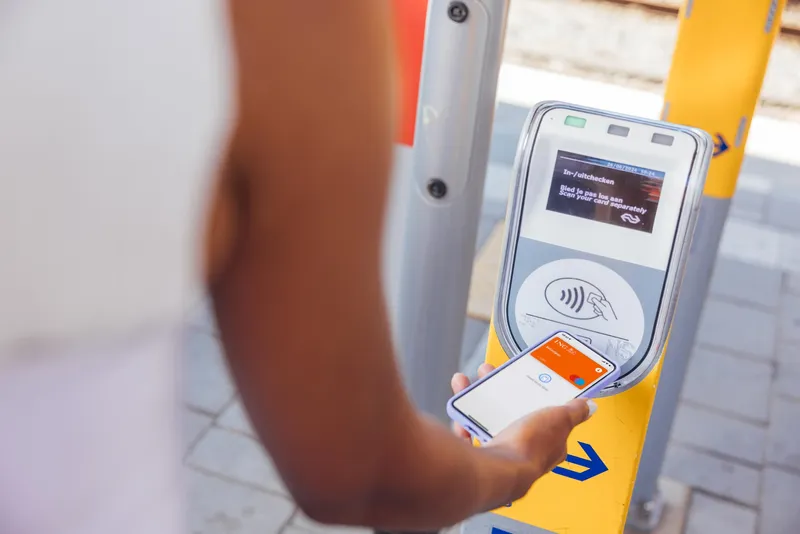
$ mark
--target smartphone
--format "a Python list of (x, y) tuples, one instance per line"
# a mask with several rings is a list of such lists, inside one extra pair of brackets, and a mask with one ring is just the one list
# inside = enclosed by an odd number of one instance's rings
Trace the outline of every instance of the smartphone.
[(590, 397), (618, 378), (620, 370), (616, 363), (565, 331), (558, 331), (534, 346), (527, 349), (463, 391), (451, 398), (447, 406), (448, 415), (481, 442), (487, 442), (515, 421), (535, 411), (548, 407), (562, 405), (577, 397)]

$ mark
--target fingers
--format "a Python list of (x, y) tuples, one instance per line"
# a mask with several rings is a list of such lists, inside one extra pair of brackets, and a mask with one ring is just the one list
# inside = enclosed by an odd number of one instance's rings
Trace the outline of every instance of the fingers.
[(492, 372), (495, 368), (494, 366), (488, 363), (484, 363), (479, 366), (477, 374), (478, 374), (478, 378), (483, 378)]
[(567, 412), (572, 428), (585, 421), (597, 410), (597, 404), (592, 399), (574, 399), (564, 406)]
[(575, 399), (567, 404), (538, 411), (517, 422), (512, 428), (516, 428), (512, 433), (514, 438), (524, 440), (525, 449), (532, 453), (548, 451), (547, 456), (553, 459), (560, 457), (566, 445), (566, 441), (574, 428), (588, 419), (597, 410), (595, 402), (585, 399)]
[[(461, 373), (455, 373), (451, 380), (451, 387), (454, 394), (456, 394), (467, 388), (471, 383), (468, 377)], [(456, 423), (453, 423), (452, 428), (455, 435), (466, 440), (471, 440), (471, 436), (466, 430)], [(492, 365), (485, 363), (478, 368), (478, 377), (483, 378), (495, 369)]]
[(462, 427), (458, 424), (454, 422), (452, 425), (452, 430), (455, 435), (460, 438), (470, 441), (471, 437), (468, 431), (467, 431)]
[[(461, 373), (455, 373), (451, 380), (451, 387), (454, 393), (459, 393), (468, 387), (471, 383), (468, 377)], [(477, 374), (479, 379), (485, 377), (495, 369), (491, 364), (485, 363), (478, 368)]]
[[(451, 380), (451, 387), (454, 394), (456, 394), (464, 390), (470, 385), (470, 381), (468, 377), (461, 373), (455, 373)], [(452, 430), (455, 435), (463, 439), (469, 440), (470, 436), (468, 432), (455, 422), (452, 425)]]
[(462, 391), (470, 385), (470, 381), (468, 377), (461, 373), (457, 373), (452, 376), (451, 382), (451, 387), (454, 394)]
[[(575, 399), (565, 405), (542, 410), (533, 414), (526, 419), (526, 423), (534, 428), (538, 439), (543, 439), (548, 441), (559, 442), (565, 441), (574, 428), (588, 419), (590, 415), (596, 408), (594, 401), (587, 401), (587, 399)], [(589, 402), (595, 407), (590, 407)]]

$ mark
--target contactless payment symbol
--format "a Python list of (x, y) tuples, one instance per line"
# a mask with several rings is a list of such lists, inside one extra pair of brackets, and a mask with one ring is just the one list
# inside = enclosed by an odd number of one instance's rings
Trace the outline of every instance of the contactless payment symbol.
[(551, 375), (544, 373), (543, 373), (538, 376), (539, 380), (543, 383), (549, 383), (553, 380), (552, 379)]
[(546, 300), (553, 310), (567, 317), (583, 320), (591, 319), (597, 316), (592, 304), (589, 300), (590, 295), (597, 293), (603, 294), (597, 287), (586, 281), (574, 278), (559, 278), (550, 282), (545, 289), (544, 295)]
[(584, 379), (577, 375), (571, 375), (570, 377), (570, 381), (571, 381), (578, 386), (584, 386), (586, 383)]
[[(597, 262), (575, 258), (565, 258), (546, 263), (529, 274), (520, 287), (513, 305), (517, 325), (524, 344), (532, 345), (555, 330), (565, 329), (581, 341), (598, 349), (604, 354), (618, 362), (627, 362), (638, 350), (643, 338), (645, 327), (644, 310), (637, 294), (626, 280), (616, 271)], [(583, 372), (587, 384), (592, 383), (590, 370)]]

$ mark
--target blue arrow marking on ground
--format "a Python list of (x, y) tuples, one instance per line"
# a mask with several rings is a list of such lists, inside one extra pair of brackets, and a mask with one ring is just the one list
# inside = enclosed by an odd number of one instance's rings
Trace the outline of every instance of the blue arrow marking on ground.
[(496, 527), (492, 527), (491, 534), (513, 534), (509, 532)]
[(721, 133), (717, 133), (716, 138), (717, 140), (714, 145), (715, 149), (712, 157), (716, 157), (726, 152), (729, 148), (729, 146)]
[(581, 447), (587, 456), (587, 458), (583, 458), (571, 455), (567, 455), (566, 461), (572, 464), (587, 468), (584, 472), (578, 472), (559, 467), (553, 468), (553, 473), (582, 482), (590, 479), (608, 471), (608, 468), (590, 444), (578, 442)]

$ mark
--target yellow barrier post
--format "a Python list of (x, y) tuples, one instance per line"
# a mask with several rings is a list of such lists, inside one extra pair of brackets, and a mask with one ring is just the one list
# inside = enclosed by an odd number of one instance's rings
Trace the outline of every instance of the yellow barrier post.
[[(780, 26), (780, 16), (786, 0), (688, 0), (680, 11), (680, 29), (667, 87), (663, 119), (700, 128), (715, 136), (716, 148), (706, 183), (700, 217), (666, 356), (641, 383), (615, 396), (598, 399), (599, 412), (573, 434), (567, 448), (572, 461), (542, 478), (525, 497), (511, 506), (471, 519), (463, 528), (464, 534), (524, 534), (544, 531), (567, 534), (619, 534), (624, 530), (653, 406), (663, 367), (665, 391), (659, 392), (658, 409), (663, 411), (650, 433), (648, 443), (653, 445), (637, 487), (643, 497), (636, 513), (642, 512), (654, 493), (674, 412), (724, 223), (743, 157), (746, 138), (763, 80), (771, 48)], [(508, 359), (492, 323), (485, 360), (497, 366)], [(637, 526), (652, 528), (659, 518), (650, 512)]]
[(780, 30), (780, 19), (786, 0), (689, 0), (680, 12), (680, 28), (672, 65), (666, 88), (663, 118), (672, 122), (699, 127), (715, 136), (715, 153), (707, 177), (698, 228), (693, 243), (682, 291), (671, 333), (670, 344), (665, 356), (661, 379), (651, 419), (658, 423), (651, 426), (641, 457), (641, 464), (632, 500), (629, 524), (643, 530), (652, 529), (658, 522), (663, 502), (657, 491), (657, 479), (662, 468), (668, 440), (692, 350), (720, 239), (743, 159), (748, 132), (759, 97), (773, 43)]

